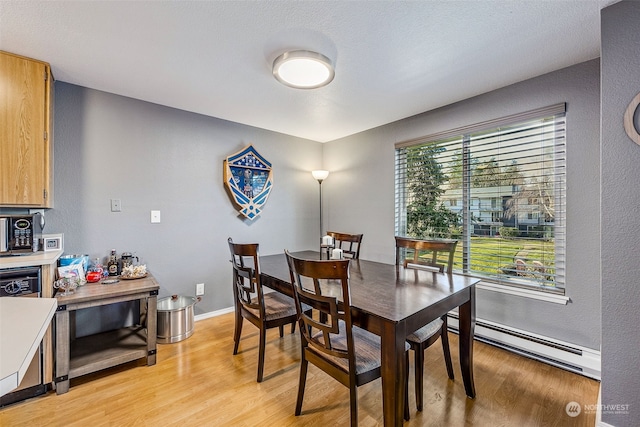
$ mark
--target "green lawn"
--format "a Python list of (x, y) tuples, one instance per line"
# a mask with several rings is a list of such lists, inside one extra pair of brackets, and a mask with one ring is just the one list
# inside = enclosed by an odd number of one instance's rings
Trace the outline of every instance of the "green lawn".
[[(553, 277), (555, 270), (555, 247), (554, 242), (537, 239), (490, 237), (471, 237), (471, 270), (478, 272), (483, 272), (494, 274), (502, 272), (508, 275), (515, 275), (515, 259), (519, 258), (525, 261), (527, 272), (518, 277), (522, 279), (530, 279), (538, 283), (542, 283), (547, 286), (554, 286)], [(462, 244), (458, 244), (454, 258), (454, 269), (462, 270)], [(544, 265), (545, 274), (534, 274), (533, 261), (538, 261)], [(446, 262), (446, 259), (439, 257), (439, 262)]]

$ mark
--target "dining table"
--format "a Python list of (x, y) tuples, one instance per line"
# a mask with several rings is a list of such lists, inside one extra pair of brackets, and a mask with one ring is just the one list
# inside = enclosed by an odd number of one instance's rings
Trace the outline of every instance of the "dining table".
[[(349, 262), (349, 286), (352, 317), (354, 324), (381, 337), (381, 367), (384, 426), (398, 426), (403, 424), (406, 373), (405, 346), (406, 337), (414, 331), (446, 314), (457, 308), (459, 319), (459, 356), (461, 372), (466, 394), (470, 399), (476, 396), (473, 374), (473, 345), (475, 322), (475, 287), (479, 279), (459, 274), (449, 274), (399, 265), (356, 259)], [(284, 253), (259, 257), (262, 285), (289, 296), (293, 296), (290, 274)], [(312, 260), (320, 260), (320, 253), (316, 251), (291, 252), (294, 257)]]

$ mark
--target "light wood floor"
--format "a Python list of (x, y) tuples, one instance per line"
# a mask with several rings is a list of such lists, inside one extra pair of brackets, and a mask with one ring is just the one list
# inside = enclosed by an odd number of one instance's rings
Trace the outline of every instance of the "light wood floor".
[[(181, 343), (158, 345), (158, 364), (149, 367), (137, 362), (73, 380), (69, 392), (58, 396), (54, 392), (0, 409), (0, 426), (171, 426), (347, 426), (349, 422), (348, 389), (310, 365), (302, 416), (294, 417), (299, 365), (299, 334), (287, 334), (280, 340), (277, 329), (269, 331), (264, 381), (259, 384), (255, 382), (258, 336), (256, 328), (245, 322), (239, 355), (232, 356), (233, 314), (229, 314), (196, 322), (194, 335)], [(458, 364), (457, 335), (450, 334), (456, 380), (448, 381), (439, 342), (426, 351), (425, 408), (423, 412), (416, 412), (412, 378), (410, 382), (411, 419), (406, 426), (595, 426), (595, 414), (582, 413), (573, 419), (565, 413), (566, 404), (574, 400), (583, 406), (597, 403), (599, 382), (477, 342), (474, 347), (474, 368), (477, 398), (471, 401), (465, 395)], [(358, 389), (360, 426), (382, 426), (381, 381), (377, 380)]]

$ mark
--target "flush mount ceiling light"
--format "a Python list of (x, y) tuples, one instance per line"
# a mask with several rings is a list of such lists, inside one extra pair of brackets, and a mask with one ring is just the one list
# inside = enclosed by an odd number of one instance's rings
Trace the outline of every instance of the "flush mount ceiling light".
[(273, 74), (276, 79), (282, 83), (293, 88), (308, 89), (318, 88), (326, 85), (333, 80), (335, 73), (330, 60), (323, 55), (315, 52), (303, 50), (286, 52), (275, 59), (273, 65)]

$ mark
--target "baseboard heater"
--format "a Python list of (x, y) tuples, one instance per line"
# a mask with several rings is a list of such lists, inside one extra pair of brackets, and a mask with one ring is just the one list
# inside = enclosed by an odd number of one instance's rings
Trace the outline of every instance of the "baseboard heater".
[[(476, 319), (474, 334), (476, 340), (558, 367), (576, 373), (598, 380), (601, 374), (600, 352), (595, 350), (586, 348), (506, 326), (493, 322), (480, 319)], [(458, 334), (458, 314), (450, 311), (448, 319), (449, 331)]]

